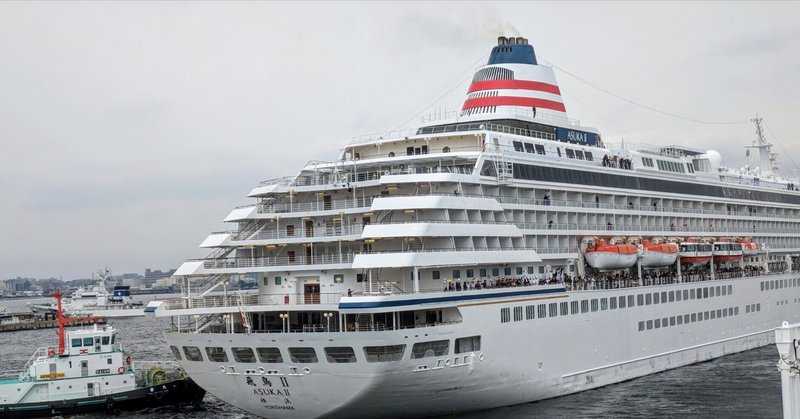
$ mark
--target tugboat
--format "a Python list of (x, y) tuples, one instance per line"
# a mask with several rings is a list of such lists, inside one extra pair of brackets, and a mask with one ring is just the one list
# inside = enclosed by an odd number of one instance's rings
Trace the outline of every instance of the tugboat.
[(38, 349), (21, 370), (0, 372), (0, 418), (15, 418), (65, 415), (97, 411), (109, 412), (118, 409), (137, 409), (160, 405), (200, 401), (206, 392), (196, 385), (175, 362), (145, 361), (134, 361), (116, 340), (117, 330), (111, 326), (98, 326), (65, 332), (64, 328), (66, 324), (78, 321), (91, 321), (91, 318), (64, 318), (61, 304), (61, 292), (53, 293), (58, 303), (58, 347), (43, 347)]

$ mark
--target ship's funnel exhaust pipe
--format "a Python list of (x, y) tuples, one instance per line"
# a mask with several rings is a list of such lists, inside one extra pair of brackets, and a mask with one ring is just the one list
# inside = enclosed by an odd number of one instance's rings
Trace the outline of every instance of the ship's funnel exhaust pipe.
[(500, 46), (505, 45), (508, 43), (508, 39), (506, 37), (502, 36), (501, 36), (499, 37), (498, 38), (498, 45)]

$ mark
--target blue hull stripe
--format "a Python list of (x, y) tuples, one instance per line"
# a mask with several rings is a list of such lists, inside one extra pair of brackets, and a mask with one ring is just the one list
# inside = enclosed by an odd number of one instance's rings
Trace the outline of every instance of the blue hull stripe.
[(565, 288), (558, 288), (554, 289), (516, 291), (487, 294), (459, 295), (460, 291), (453, 291), (448, 293), (455, 294), (450, 296), (408, 300), (385, 301), (341, 303), (339, 305), (339, 309), (355, 309), (374, 308), (404, 306), (448, 302), (456, 302), (480, 300), (508, 297), (513, 297), (533, 295), (555, 294), (566, 292)]

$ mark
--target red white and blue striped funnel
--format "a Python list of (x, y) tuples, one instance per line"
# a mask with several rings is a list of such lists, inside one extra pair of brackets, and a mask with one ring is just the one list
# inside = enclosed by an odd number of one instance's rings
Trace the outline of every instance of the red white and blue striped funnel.
[(538, 65), (533, 47), (529, 45), (527, 39), (519, 37), (499, 37), (497, 46), (493, 48), (487, 64), (476, 71), (467, 93), (467, 97), (462, 106), (460, 121), (523, 117), (553, 120), (566, 120), (567, 114), (552, 68)]

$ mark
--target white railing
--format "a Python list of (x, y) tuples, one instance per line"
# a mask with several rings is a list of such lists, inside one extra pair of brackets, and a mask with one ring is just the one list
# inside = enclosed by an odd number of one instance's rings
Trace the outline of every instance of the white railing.
[(221, 269), (244, 268), (284, 266), (310, 265), (327, 264), (339, 264), (352, 263), (353, 254), (341, 254), (319, 255), (308, 256), (301, 254), (294, 256), (266, 257), (261, 257), (249, 258), (245, 257), (221, 259), (193, 259), (193, 261), (203, 261), (205, 269)]

